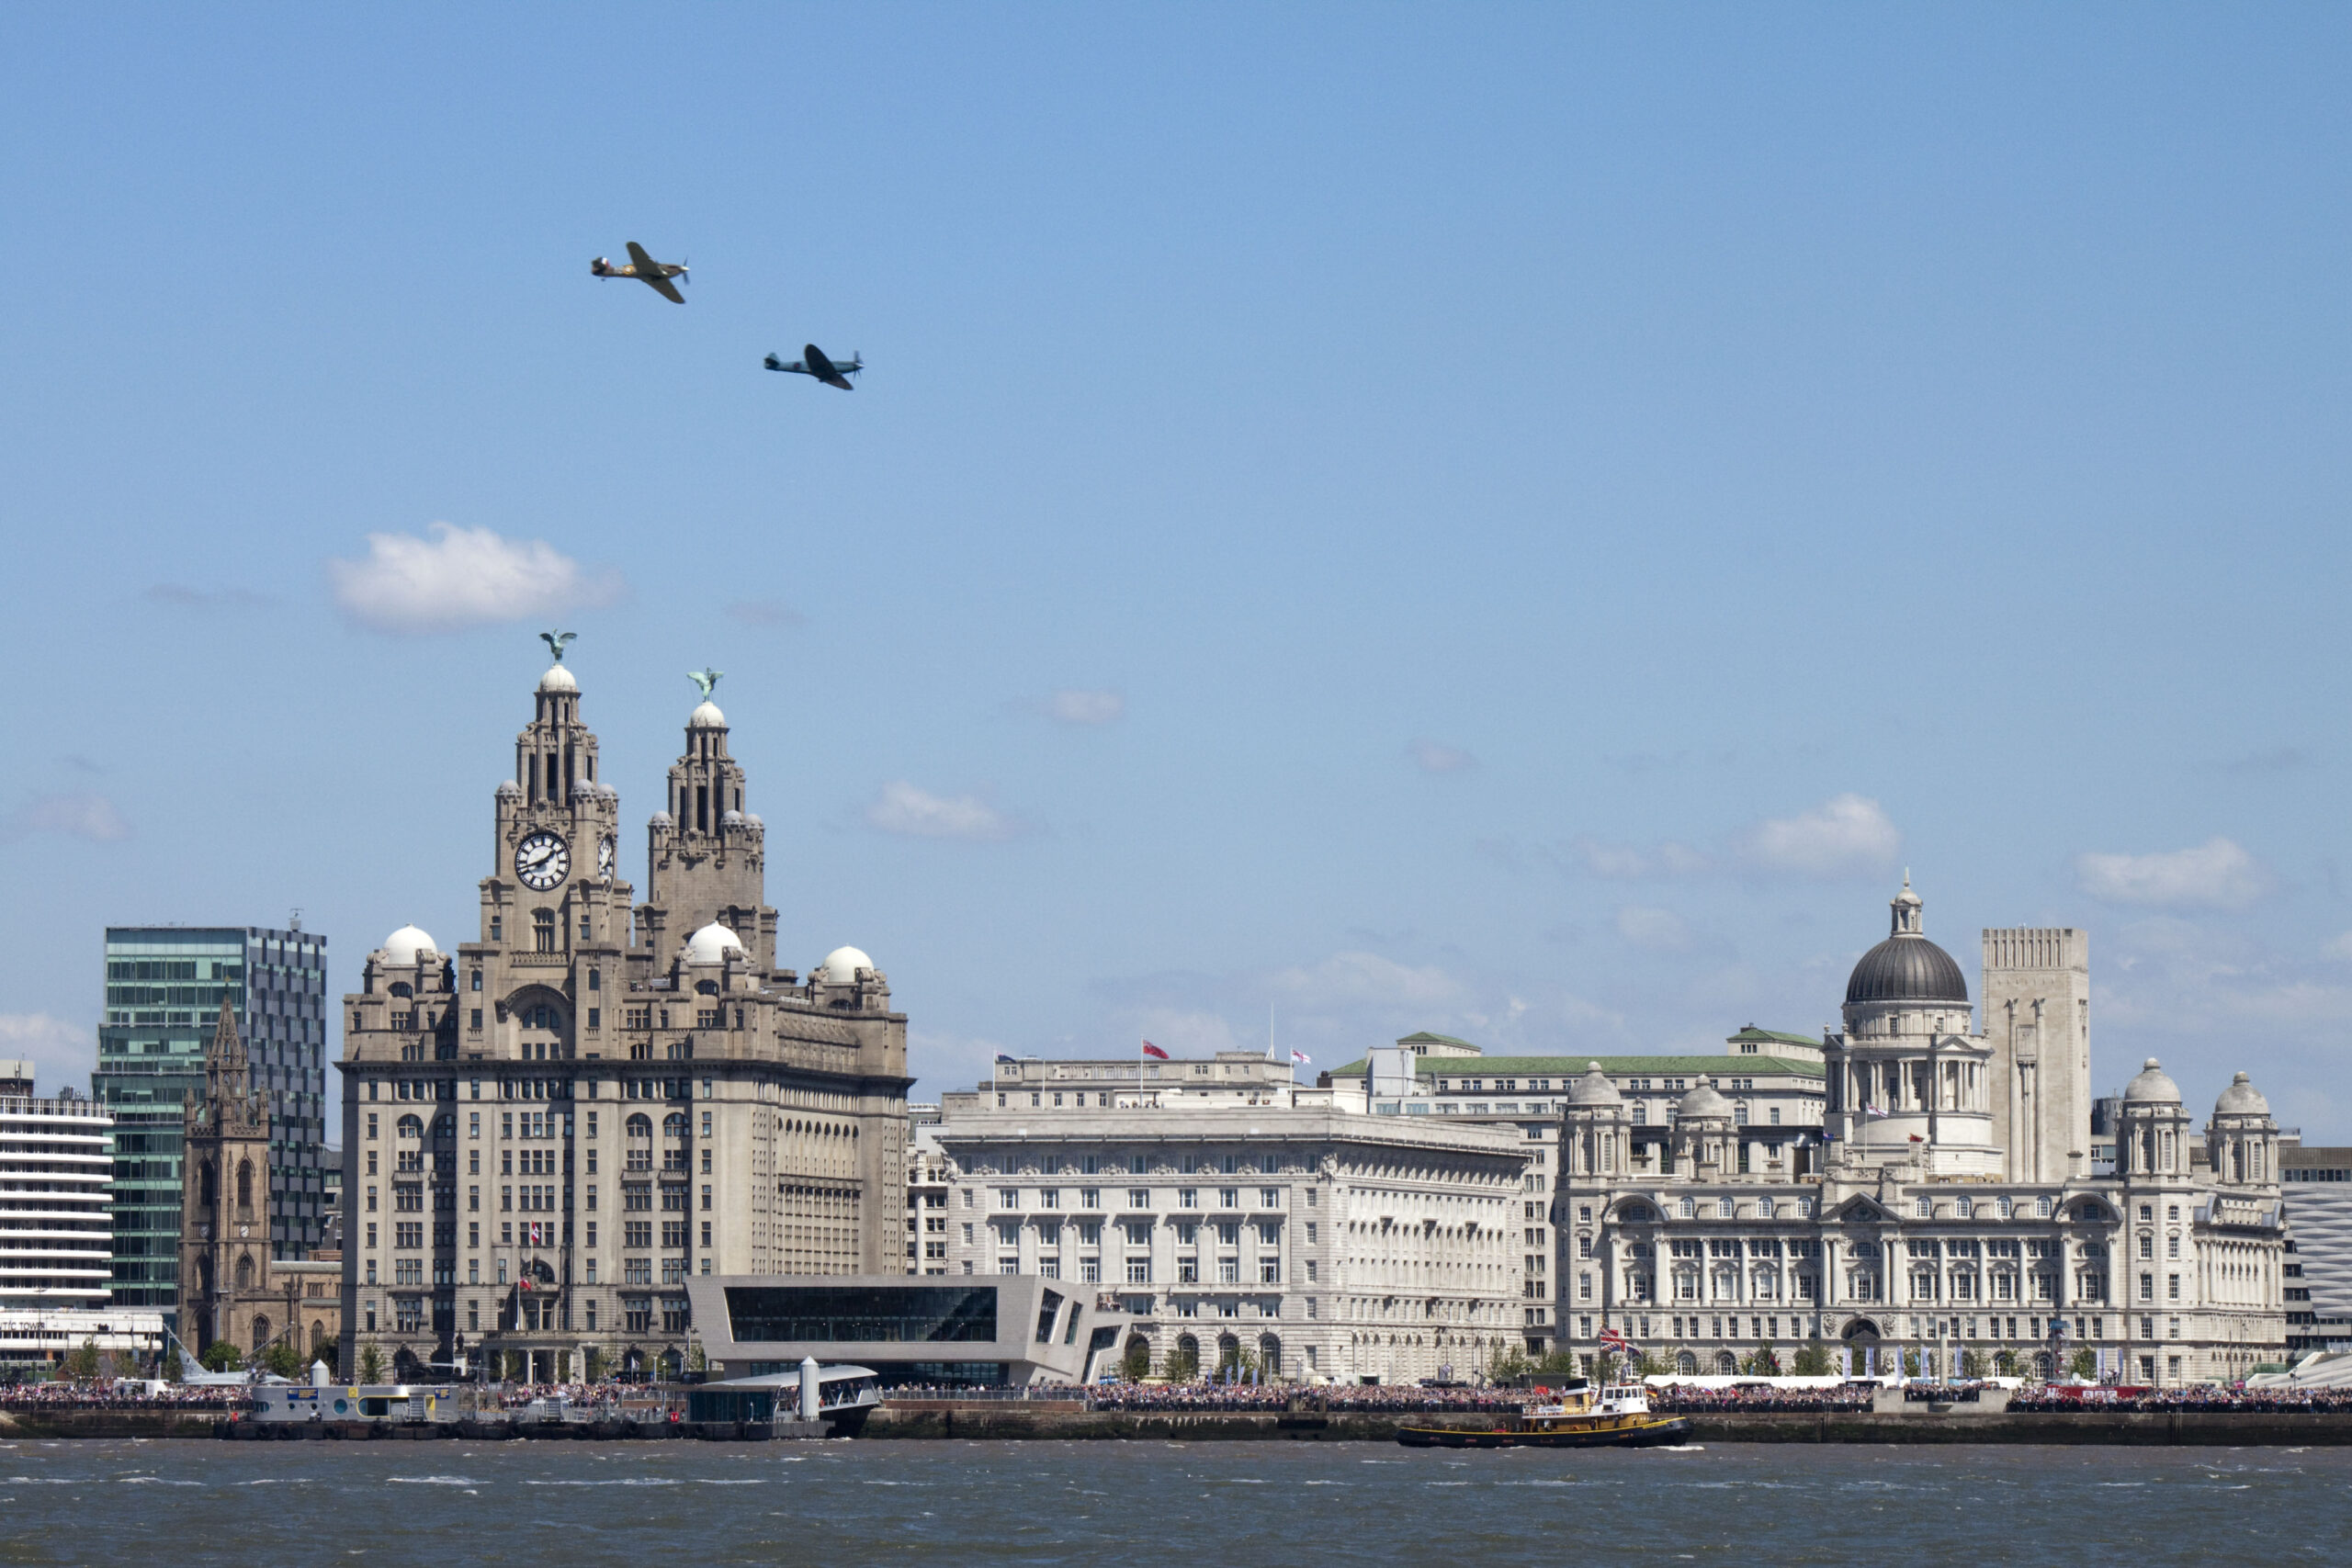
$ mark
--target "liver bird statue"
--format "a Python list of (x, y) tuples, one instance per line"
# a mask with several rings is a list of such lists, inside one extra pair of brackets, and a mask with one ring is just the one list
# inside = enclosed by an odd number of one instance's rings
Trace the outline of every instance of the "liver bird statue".
[(560, 664), (563, 660), (567, 645), (576, 638), (577, 633), (553, 629), (537, 634), (548, 646), (555, 661)]
[(701, 671), (688, 672), (688, 678), (695, 683), (705, 700), (711, 700), (716, 685), (724, 674), (713, 669), (707, 668)]

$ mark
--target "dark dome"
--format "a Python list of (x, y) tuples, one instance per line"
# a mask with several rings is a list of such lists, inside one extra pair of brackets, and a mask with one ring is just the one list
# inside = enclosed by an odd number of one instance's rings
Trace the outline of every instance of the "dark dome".
[(1969, 997), (1964, 976), (1957, 962), (1941, 948), (1921, 935), (1907, 933), (1888, 938), (1866, 953), (1850, 974), (1846, 1004), (1905, 1002), (1968, 1004)]

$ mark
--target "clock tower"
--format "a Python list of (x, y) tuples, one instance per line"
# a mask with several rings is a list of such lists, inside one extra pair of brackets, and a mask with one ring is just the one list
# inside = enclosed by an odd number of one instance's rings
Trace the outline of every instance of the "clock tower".
[(617, 793), (599, 779), (597, 737), (581, 721), (578, 682), (562, 662), (560, 656), (536, 686), (534, 719), (516, 736), (514, 774), (495, 789), (492, 869), (481, 882), (479, 937), (459, 948), (460, 1040), (465, 1053), (523, 1060), (565, 1060), (591, 1047), (608, 1028), (604, 991), (616, 978), (629, 935), (630, 886), (618, 879)]

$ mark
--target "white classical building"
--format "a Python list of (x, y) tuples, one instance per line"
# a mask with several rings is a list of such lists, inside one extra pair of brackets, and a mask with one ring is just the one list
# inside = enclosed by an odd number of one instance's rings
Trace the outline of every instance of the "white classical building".
[(1031, 1274), (1092, 1286), (1136, 1320), (1130, 1331), (1159, 1372), (1210, 1371), (1238, 1360), (1291, 1378), (1390, 1382), (1476, 1373), (1521, 1337), (1523, 1211), (1531, 1166), (1548, 1151), (1515, 1126), (1368, 1117), (1334, 1101), (1334, 1091), (1290, 1084), (1287, 1071), (1249, 1053), (1223, 1053), (1209, 1060), (1136, 1064), (1089, 1061), (1003, 1063), (978, 1091), (943, 1096), (941, 1123), (930, 1135), (947, 1160), (946, 1266), (956, 1274)]
[(1733, 1371), (1762, 1349), (1819, 1339), (1856, 1371), (1908, 1355), (1923, 1372), (2050, 1369), (2088, 1348), (2104, 1374), (2130, 1382), (2174, 1384), (2236, 1377), (2284, 1350), (2278, 1130), (2243, 1073), (2222, 1095), (2199, 1138), (2173, 1081), (2150, 1059), (2121, 1097), (2115, 1176), (2089, 1174), (2087, 944), (2075, 930), (1986, 931), (1984, 981), (1992, 1024), (1979, 1032), (1960, 965), (1924, 935), (1921, 903), (1907, 883), (1894, 902), (1891, 935), (1860, 960), (1849, 980), (1841, 1028), (1824, 1040), (1826, 1150), (1818, 1168), (1757, 1167), (1738, 1156), (1743, 1134), (1731, 1100), (1701, 1083), (1675, 1105), (1662, 1158), (1639, 1160), (1629, 1098), (1597, 1063), (1565, 1095), (1554, 1217), (1561, 1286), (1556, 1347), (1587, 1354), (1610, 1328), (1685, 1371)]

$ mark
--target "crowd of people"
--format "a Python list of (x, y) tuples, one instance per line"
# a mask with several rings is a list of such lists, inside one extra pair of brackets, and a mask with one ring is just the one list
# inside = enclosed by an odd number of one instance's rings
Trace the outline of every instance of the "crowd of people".
[(242, 1387), (167, 1384), (159, 1389), (147, 1382), (98, 1381), (84, 1382), (58, 1381), (0, 1386), (0, 1409), (41, 1409), (166, 1410), (192, 1408), (239, 1409), (248, 1403), (247, 1391)]
[(1336, 1384), (1310, 1387), (1279, 1384), (1259, 1386), (1199, 1381), (1167, 1384), (1113, 1383), (1094, 1385), (1087, 1391), (1089, 1409), (1148, 1412), (1198, 1411), (1282, 1412), (1295, 1407), (1323, 1413), (1514, 1412), (1543, 1394), (1536, 1391), (1498, 1387)]
[(1652, 1411), (1663, 1414), (1752, 1413), (1865, 1413), (1872, 1408), (1872, 1386), (1849, 1384), (1833, 1388), (1811, 1389), (1779, 1389), (1764, 1386), (1715, 1388), (1668, 1387), (1652, 1390), (1648, 1397)]
[(2007, 1407), (2013, 1412), (2085, 1412), (2168, 1411), (2296, 1414), (2352, 1410), (2352, 1390), (2196, 1387), (2174, 1389), (2094, 1386), (2078, 1389), (2052, 1385), (2013, 1394)]

